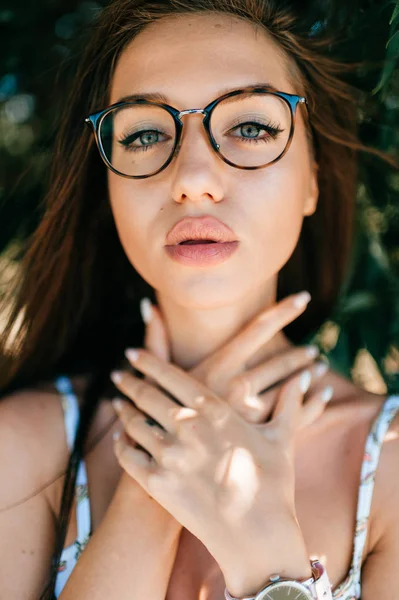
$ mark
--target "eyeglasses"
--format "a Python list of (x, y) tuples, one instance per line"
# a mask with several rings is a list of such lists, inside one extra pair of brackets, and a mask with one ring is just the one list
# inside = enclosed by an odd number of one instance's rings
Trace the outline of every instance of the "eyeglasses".
[(204, 127), (213, 149), (224, 162), (236, 168), (250, 170), (267, 167), (282, 158), (288, 150), (293, 138), (297, 105), (302, 102), (308, 110), (306, 98), (297, 95), (250, 87), (233, 91), (218, 98), (202, 109), (189, 109), (180, 111), (169, 105), (157, 101), (141, 99), (120, 102), (88, 116), (84, 121), (92, 128), (101, 157), (109, 169), (120, 176), (136, 179), (146, 178), (157, 174), (168, 166), (180, 147), (183, 124), (180, 117), (190, 114), (202, 114)]

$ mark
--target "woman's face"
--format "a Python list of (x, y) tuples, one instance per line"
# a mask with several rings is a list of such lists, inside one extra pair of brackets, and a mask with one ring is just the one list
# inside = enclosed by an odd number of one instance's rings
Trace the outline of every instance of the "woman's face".
[[(120, 240), (133, 267), (159, 294), (186, 308), (212, 308), (243, 301), (251, 294), (265, 295), (275, 285), (277, 273), (290, 257), (298, 241), (304, 216), (314, 213), (318, 195), (316, 173), (311, 162), (303, 117), (303, 107), (298, 104), (295, 131), (290, 148), (283, 158), (268, 167), (256, 170), (240, 170), (223, 162), (212, 149), (203, 126), (201, 114), (182, 116), (183, 126), (182, 145), (177, 156), (163, 171), (147, 179), (127, 179), (108, 171), (110, 201)], [(129, 94), (158, 92), (167, 97), (167, 103), (180, 110), (204, 107), (227, 90), (269, 82), (280, 91), (298, 94), (289, 82), (281, 55), (274, 44), (265, 33), (246, 22), (229, 16), (210, 14), (167, 17), (151, 25), (137, 36), (123, 52), (117, 64), (111, 87), (110, 104)], [(167, 232), (182, 217), (211, 215), (230, 226), (239, 242), (237, 250), (223, 263), (208, 266), (183, 265), (171, 259), (165, 250)]]

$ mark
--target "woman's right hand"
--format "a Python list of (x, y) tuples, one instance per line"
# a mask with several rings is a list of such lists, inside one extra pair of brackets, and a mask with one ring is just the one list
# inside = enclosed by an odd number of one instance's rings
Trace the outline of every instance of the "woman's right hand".
[[(233, 338), (194, 367), (189, 372), (222, 397), (249, 422), (264, 423), (272, 413), (281, 385), (307, 367), (312, 375), (312, 384), (321, 379), (328, 369), (327, 365), (321, 361), (316, 362), (318, 351), (317, 347), (292, 346), (287, 340), (286, 348), (252, 368), (245, 367), (261, 347), (269, 342), (286, 326), (300, 316), (306, 309), (310, 296), (303, 293), (287, 297), (255, 317)], [(163, 360), (170, 361), (170, 349), (166, 328), (159, 308), (144, 302), (142, 309), (143, 316), (151, 314), (151, 318), (146, 324), (145, 347)], [(332, 394), (332, 389), (328, 387), (314, 393), (311, 386), (303, 406), (300, 427), (308, 426), (322, 414), (328, 400)]]

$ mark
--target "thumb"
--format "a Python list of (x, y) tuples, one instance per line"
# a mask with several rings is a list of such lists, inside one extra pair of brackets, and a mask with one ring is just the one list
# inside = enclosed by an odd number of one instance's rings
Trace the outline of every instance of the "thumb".
[(169, 340), (165, 324), (160, 311), (158, 307), (154, 306), (149, 299), (146, 297), (140, 301), (140, 309), (143, 320), (146, 326), (144, 340), (144, 347), (166, 363), (170, 360), (170, 353)]

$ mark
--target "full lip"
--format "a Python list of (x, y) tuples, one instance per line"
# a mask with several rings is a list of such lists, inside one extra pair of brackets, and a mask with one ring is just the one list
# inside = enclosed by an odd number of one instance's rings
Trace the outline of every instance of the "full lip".
[(238, 241), (235, 233), (223, 222), (210, 215), (206, 215), (199, 217), (185, 217), (177, 222), (169, 231), (166, 237), (166, 245), (177, 245), (183, 241), (192, 240), (212, 240), (219, 243), (231, 242)]

